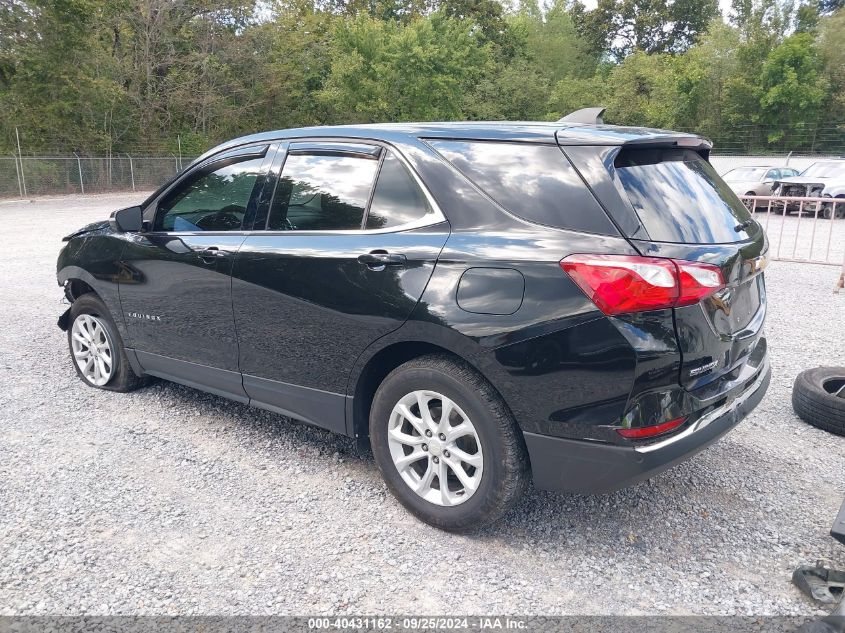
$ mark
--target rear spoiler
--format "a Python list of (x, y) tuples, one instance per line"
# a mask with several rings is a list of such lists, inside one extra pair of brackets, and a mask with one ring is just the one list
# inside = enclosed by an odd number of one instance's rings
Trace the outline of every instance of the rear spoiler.
[[(688, 148), (696, 151), (707, 159), (714, 144), (708, 139), (691, 134), (649, 128), (605, 126), (603, 117), (606, 107), (590, 107), (577, 110), (563, 117), (555, 122), (565, 124), (576, 124), (572, 126), (564, 126), (571, 134), (579, 125), (598, 126), (604, 126), (599, 130), (595, 130), (598, 134), (593, 133), (581, 139), (574, 140), (570, 137), (568, 144), (618, 145), (624, 147), (640, 146), (649, 147)], [(562, 145), (561, 141), (558, 137), (558, 142)]]
[(606, 107), (588, 107), (572, 112), (558, 120), (557, 123), (567, 123), (565, 122), (600, 125), (604, 123), (603, 118)]

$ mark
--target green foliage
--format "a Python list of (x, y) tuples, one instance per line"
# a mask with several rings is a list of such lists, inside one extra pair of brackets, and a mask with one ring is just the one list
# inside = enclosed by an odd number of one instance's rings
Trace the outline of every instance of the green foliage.
[(511, 5), (503, 0), (126, 0), (11, 0), (0, 3), (0, 152), (13, 151), (17, 126), (26, 152), (155, 152), (196, 154), (221, 140), (265, 129), (354, 122), (453, 119), (498, 120), (555, 119), (581, 107), (606, 105), (608, 122), (694, 130), (715, 139), (717, 146), (743, 151), (832, 147), (845, 148), (845, 11), (840, 0), (733, 0), (729, 23), (717, 15), (717, 0), (599, 0), (595, 10), (568, 0), (525, 0)]
[(438, 11), (426, 19), (416, 19), (407, 24), (382, 21), (364, 16), (342, 22), (336, 30), (332, 45), (331, 72), (320, 95), (323, 102), (332, 109), (337, 119), (354, 122), (452, 119), (460, 116), (463, 89), (479, 76), (487, 60), (488, 47), (479, 43), (472, 33), (471, 23), (455, 20)]
[(689, 47), (706, 28), (709, 22), (718, 15), (718, 0), (599, 0), (595, 9), (589, 12), (576, 0), (576, 18), (579, 29), (597, 52), (608, 50), (618, 61), (623, 59), (638, 49), (647, 53), (680, 52)]
[(815, 48), (812, 37), (804, 32), (788, 38), (773, 50), (764, 63), (761, 78), (762, 93), (760, 100), (762, 122), (770, 124), (769, 141), (773, 143), (794, 132), (803, 131), (817, 123), (821, 109), (828, 97), (829, 82), (822, 72), (822, 65)]

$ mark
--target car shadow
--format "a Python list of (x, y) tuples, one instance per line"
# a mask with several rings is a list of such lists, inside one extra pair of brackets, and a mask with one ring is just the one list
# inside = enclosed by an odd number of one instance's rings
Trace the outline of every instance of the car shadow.
[[(588, 547), (599, 543), (647, 558), (655, 556), (710, 558), (723, 540), (746, 541), (755, 547), (792, 545), (800, 547), (802, 535), (815, 529), (811, 513), (784, 513), (766, 504), (766, 499), (778, 499), (785, 483), (774, 477), (759, 474), (777, 472), (773, 467), (774, 457), (769, 457), (730, 434), (705, 451), (651, 479), (619, 491), (601, 495), (584, 495), (539, 491), (530, 486), (518, 506), (497, 523), (455, 538), (494, 542), (515, 551), (525, 547)], [(340, 456), (354, 477), (365, 476), (364, 486), (384, 487), (370, 450), (361, 450), (354, 440), (286, 417), (162, 380), (138, 392), (160, 400), (172, 399), (194, 407), (204, 421), (214, 414), (222, 416), (226, 425), (249, 426), (262, 437), (262, 446), (256, 450), (266, 450), (266, 438), (277, 438), (313, 459), (327, 462)], [(806, 472), (807, 484), (812, 484), (813, 472)], [(694, 540), (687, 537), (691, 531), (699, 534)], [(431, 529), (419, 522), (420, 530)], [(388, 503), (399, 504), (388, 495)]]

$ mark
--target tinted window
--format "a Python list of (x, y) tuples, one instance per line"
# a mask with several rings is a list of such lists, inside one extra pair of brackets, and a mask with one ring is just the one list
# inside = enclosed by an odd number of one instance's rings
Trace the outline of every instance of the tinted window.
[(366, 229), (389, 228), (418, 220), (433, 212), (426, 197), (404, 165), (393, 153), (387, 153), (380, 171), (366, 222)]
[(614, 163), (626, 193), (651, 239), (655, 241), (685, 243), (728, 243), (744, 239), (744, 235), (734, 229), (738, 224), (750, 218), (749, 212), (730, 189), (718, 176), (712, 166), (693, 150), (664, 149), (622, 150)]
[(167, 231), (223, 231), (240, 229), (260, 173), (263, 157), (226, 165), (212, 171), (203, 170), (192, 176), (184, 183), (180, 185), (159, 204), (154, 230)]
[(780, 170), (777, 169), (773, 169), (768, 171), (765, 177), (767, 180), (771, 180), (779, 178), (781, 174)]
[(340, 230), (361, 229), (364, 215), (378, 166), (378, 160), (340, 154), (319, 154), (297, 153), (287, 156), (275, 193), (268, 222), (268, 230)]
[(508, 211), (529, 221), (556, 227), (598, 233), (617, 234), (616, 229), (557, 145), (450, 141), (428, 141), (431, 145), (460, 171)]

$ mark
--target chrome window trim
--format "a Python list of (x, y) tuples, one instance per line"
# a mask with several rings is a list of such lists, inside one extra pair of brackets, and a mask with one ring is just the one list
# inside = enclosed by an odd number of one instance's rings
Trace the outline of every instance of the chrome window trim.
[[(286, 137), (259, 143), (259, 145), (278, 145), (276, 152), (282, 151), (282, 144), (321, 142), (341, 143), (355, 145), (369, 144), (381, 147), (394, 153), (406, 168), (417, 185), (422, 191), (431, 208), (432, 212), (414, 221), (391, 227), (376, 229), (356, 229), (321, 231), (273, 231), (269, 230), (209, 231), (178, 232), (150, 231), (139, 233), (143, 235), (192, 236), (231, 235), (242, 235), (246, 237), (258, 235), (363, 235), (396, 233), (448, 223), (448, 219), (424, 182), (405, 156), (395, 145), (384, 140), (354, 137), (322, 137), (305, 136), (301, 137)], [(191, 167), (192, 170), (213, 160), (219, 160), (231, 151), (231, 148), (211, 156)], [(158, 203), (177, 183), (175, 182), (152, 202), (157, 207)], [(441, 159), (445, 160), (426, 143), (423, 143)]]
[[(328, 138), (302, 137), (283, 139), (290, 144), (314, 142), (327, 142), (351, 145), (369, 144), (383, 148), (394, 153), (410, 174), (412, 178), (423, 193), (433, 211), (414, 221), (391, 227), (376, 229), (353, 229), (320, 231), (298, 230), (279, 231), (275, 230), (260, 230), (248, 232), (252, 235), (360, 235), (394, 233), (440, 224), (448, 221), (433, 196), (416, 171), (400, 150), (390, 143), (376, 139), (342, 138), (332, 137)], [(376, 177), (371, 194), (375, 191), (378, 181)], [(278, 177), (281, 178), (284, 167), (283, 163)], [(368, 206), (365, 210), (365, 218), (369, 211), (369, 201)], [(350, 155), (356, 155), (355, 151), (351, 151)]]

